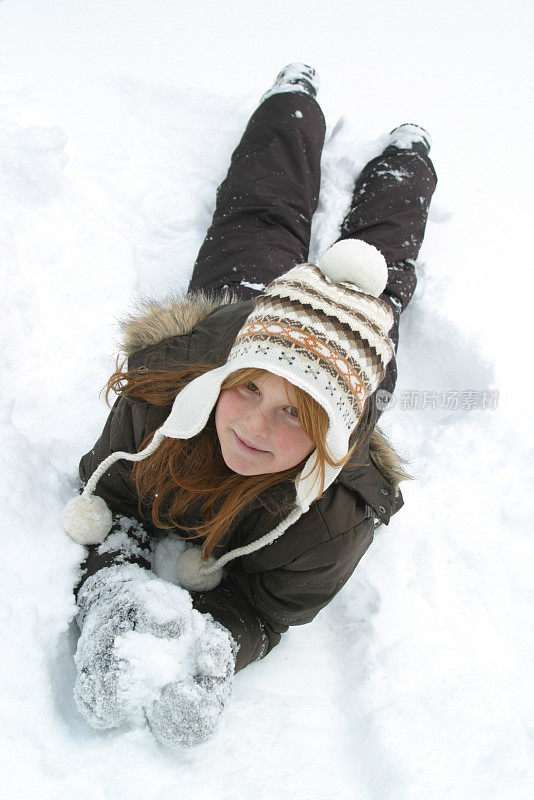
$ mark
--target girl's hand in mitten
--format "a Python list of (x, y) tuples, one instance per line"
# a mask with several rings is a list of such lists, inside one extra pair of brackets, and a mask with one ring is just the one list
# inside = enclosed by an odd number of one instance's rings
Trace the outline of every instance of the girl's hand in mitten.
[(78, 674), (74, 689), (75, 700), (82, 715), (94, 728), (109, 728), (119, 726), (132, 714), (139, 713), (150, 692), (154, 693), (154, 686), (139, 679), (135, 658), (135, 649), (124, 647), (125, 637), (136, 636), (143, 641), (145, 651), (148, 644), (159, 641), (177, 640), (187, 625), (192, 611), (190, 596), (184, 590), (158, 579), (151, 573), (135, 565), (120, 565), (102, 569), (85, 582), (78, 595), (79, 613), (77, 617), (81, 632), (75, 657)]
[(193, 612), (202, 620), (204, 630), (196, 641), (193, 658), (193, 672), (185, 678), (167, 683), (152, 701), (145, 706), (146, 717), (153, 734), (160, 743), (170, 747), (184, 746), (189, 747), (202, 743), (212, 736), (231, 691), (234, 673), (236, 646), (228, 631), (209, 617)]

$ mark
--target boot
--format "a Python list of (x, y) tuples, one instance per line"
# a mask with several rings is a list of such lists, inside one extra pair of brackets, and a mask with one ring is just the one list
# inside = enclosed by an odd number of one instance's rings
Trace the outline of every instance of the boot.
[(431, 139), (429, 133), (422, 127), (418, 125), (409, 123), (405, 123), (393, 129), (389, 135), (390, 141), (385, 149), (385, 153), (389, 147), (403, 149), (415, 150), (424, 155), (428, 155), (431, 147)]
[(299, 92), (308, 94), (313, 97), (316, 96), (319, 86), (319, 77), (314, 68), (299, 62), (295, 62), (284, 67), (279, 73), (272, 86), (262, 97), (260, 102), (277, 93), (288, 92)]

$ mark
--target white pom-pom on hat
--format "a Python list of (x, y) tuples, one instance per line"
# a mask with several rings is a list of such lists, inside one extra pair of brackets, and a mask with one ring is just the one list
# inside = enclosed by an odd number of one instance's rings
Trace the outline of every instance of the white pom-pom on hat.
[(95, 494), (87, 496), (78, 496), (71, 499), (65, 507), (62, 516), (64, 529), (68, 536), (76, 542), (83, 545), (101, 544), (104, 540), (112, 527), (112, 514), (104, 500)]
[(176, 574), (178, 581), (183, 588), (192, 591), (209, 590), (215, 588), (219, 583), (222, 577), (222, 569), (217, 569), (210, 572), (206, 572), (206, 568), (211, 566), (216, 562), (212, 556), (203, 562), (201, 558), (201, 548), (197, 547), (190, 547), (183, 552), (178, 559), (176, 566)]
[(327, 250), (320, 259), (318, 266), (325, 276), (335, 283), (347, 282), (352, 284), (367, 294), (377, 297), (381, 295), (385, 288), (387, 282), (388, 272), (386, 261), (378, 249), (362, 240), (349, 238), (338, 241)]

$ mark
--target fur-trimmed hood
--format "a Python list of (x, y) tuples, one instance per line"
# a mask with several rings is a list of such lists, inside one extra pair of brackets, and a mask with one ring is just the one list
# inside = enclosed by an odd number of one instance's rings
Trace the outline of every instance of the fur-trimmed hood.
[(176, 336), (189, 335), (197, 325), (218, 308), (231, 302), (236, 302), (229, 292), (214, 299), (201, 292), (178, 295), (161, 302), (151, 300), (141, 301), (136, 310), (127, 317), (120, 321), (122, 336), (119, 348), (129, 357), (139, 351)]
[[(145, 349), (159, 344), (174, 337), (191, 335), (197, 326), (204, 321), (218, 309), (229, 304), (238, 303), (243, 306), (252, 307), (251, 301), (243, 303), (236, 300), (230, 293), (217, 297), (211, 297), (203, 293), (178, 295), (163, 301), (148, 300), (139, 304), (136, 310), (120, 322), (122, 336), (120, 347), (128, 358)], [(409, 478), (401, 459), (378, 428), (374, 427), (369, 440), (369, 455), (374, 465), (385, 479), (397, 489), (399, 483)]]

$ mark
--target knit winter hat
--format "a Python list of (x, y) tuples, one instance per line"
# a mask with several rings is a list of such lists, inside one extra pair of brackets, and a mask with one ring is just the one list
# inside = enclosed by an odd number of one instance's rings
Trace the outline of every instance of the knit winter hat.
[[(177, 395), (168, 418), (156, 432), (149, 446), (137, 454), (115, 453), (106, 458), (89, 479), (82, 495), (70, 501), (63, 514), (65, 530), (71, 538), (83, 544), (101, 543), (111, 528), (111, 513), (103, 500), (93, 494), (97, 482), (111, 464), (120, 459), (138, 461), (152, 454), (165, 437), (188, 439), (200, 433), (216, 405), (224, 379), (237, 370), (253, 367), (269, 371), (305, 391), (325, 409), (329, 420), (325, 446), (335, 462), (348, 454), (350, 439), (362, 415), (367, 398), (378, 388), (394, 349), (388, 335), (394, 319), (390, 307), (377, 297), (383, 292), (387, 278), (387, 267), (384, 257), (377, 249), (361, 240), (347, 239), (338, 242), (325, 253), (317, 267), (308, 263), (298, 265), (273, 281), (255, 301), (253, 310), (238, 334), (225, 364), (193, 380)], [(317, 454), (313, 450), (296, 481), (296, 506), (274, 530), (249, 545), (230, 551), (220, 558), (201, 562), (199, 547), (188, 548), (179, 560), (178, 579), (185, 588), (197, 590), (215, 587), (220, 580), (224, 564), (237, 557), (259, 549), (275, 540), (306, 511), (320, 493), (318, 470), (314, 470)], [(326, 464), (323, 491), (335, 480), (341, 469)]]

